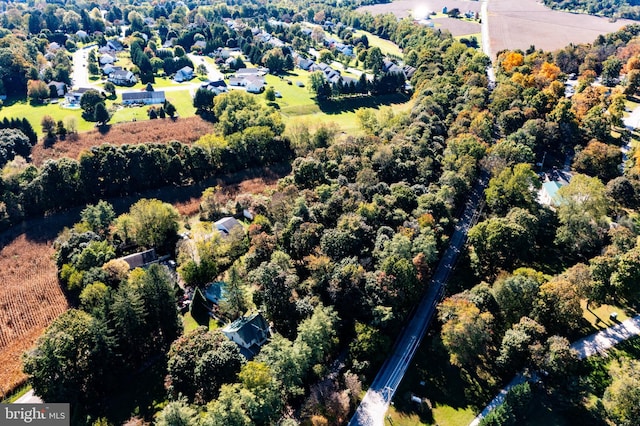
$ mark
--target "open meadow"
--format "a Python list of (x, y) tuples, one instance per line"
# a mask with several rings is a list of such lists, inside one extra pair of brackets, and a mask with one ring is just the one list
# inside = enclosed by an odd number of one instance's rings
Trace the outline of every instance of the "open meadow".
[(54, 251), (50, 242), (42, 241), (31, 241), (23, 233), (0, 251), (0, 270), (2, 274), (0, 290), (0, 398), (25, 380), (21, 363), (21, 354), (32, 346), (44, 329), (60, 314), (68, 308), (67, 301), (58, 283), (56, 267), (52, 257)]

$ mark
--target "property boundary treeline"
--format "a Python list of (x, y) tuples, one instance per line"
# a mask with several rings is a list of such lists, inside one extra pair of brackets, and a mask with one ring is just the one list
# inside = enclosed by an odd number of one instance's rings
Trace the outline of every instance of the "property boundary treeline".
[(94, 147), (80, 155), (78, 160), (64, 158), (47, 161), (40, 169), (32, 165), (15, 177), (1, 183), (2, 198), (6, 206), (5, 212), (0, 211), (0, 224), (4, 230), (23, 219), (51, 213), (92, 202), (102, 198), (124, 196), (169, 185), (182, 186), (196, 183), (208, 178), (236, 172), (252, 167), (259, 167), (290, 160), (293, 156), (288, 139), (277, 136), (268, 140), (258, 140), (250, 138), (237, 138), (225, 147), (204, 147), (196, 145), (191, 146), (175, 141), (165, 144), (148, 144), (115, 146), (105, 145)]

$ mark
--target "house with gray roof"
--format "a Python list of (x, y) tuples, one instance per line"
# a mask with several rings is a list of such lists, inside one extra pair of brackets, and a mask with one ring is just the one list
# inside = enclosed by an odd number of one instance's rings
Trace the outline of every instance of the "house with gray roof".
[(150, 249), (145, 251), (132, 254), (119, 258), (119, 260), (124, 260), (129, 266), (130, 270), (141, 267), (143, 268), (149, 265), (158, 261), (158, 257), (154, 249)]
[(122, 101), (123, 105), (140, 104), (163, 104), (165, 101), (165, 91), (133, 91), (131, 92), (126, 92), (122, 93)]
[(219, 231), (223, 236), (230, 234), (233, 229), (239, 227), (242, 229), (242, 225), (239, 221), (232, 217), (228, 216), (218, 220), (214, 223), (215, 229)]
[(260, 312), (258, 312), (246, 317), (242, 317), (227, 325), (222, 329), (222, 333), (228, 338), (238, 345), (241, 353), (248, 359), (252, 359), (259, 351), (262, 345), (267, 342), (270, 336), (270, 326)]

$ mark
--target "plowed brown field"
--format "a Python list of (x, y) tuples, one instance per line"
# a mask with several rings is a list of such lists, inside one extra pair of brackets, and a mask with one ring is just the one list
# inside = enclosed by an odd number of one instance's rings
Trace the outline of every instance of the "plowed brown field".
[(68, 303), (57, 281), (56, 267), (52, 257), (54, 251), (50, 243), (29, 241), (23, 233), (0, 251), (0, 397), (26, 379), (22, 371), (21, 354), (33, 345), (36, 339), (53, 320), (68, 308)]
[(39, 166), (47, 159), (65, 157), (76, 159), (82, 151), (107, 143), (114, 145), (149, 143), (165, 143), (175, 140), (185, 143), (190, 143), (195, 141), (205, 134), (211, 133), (214, 125), (197, 116), (185, 118), (179, 118), (175, 121), (168, 119), (162, 119), (118, 124), (112, 126), (106, 134), (95, 130), (79, 134), (79, 139), (75, 141), (68, 140), (56, 142), (52, 147), (46, 149), (40, 141), (33, 149), (32, 154), (33, 162)]

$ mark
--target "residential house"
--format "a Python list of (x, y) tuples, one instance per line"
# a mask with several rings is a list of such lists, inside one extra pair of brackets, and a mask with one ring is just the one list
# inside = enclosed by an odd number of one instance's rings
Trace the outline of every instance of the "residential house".
[(82, 96), (86, 91), (91, 90), (90, 88), (79, 88), (77, 89), (72, 91), (65, 94), (65, 102), (71, 105), (78, 105)]
[(298, 62), (298, 67), (303, 70), (308, 71), (313, 64), (314, 66), (314, 61), (310, 59), (299, 57)]
[(126, 86), (135, 84), (137, 82), (137, 78), (131, 71), (123, 70), (116, 70), (110, 74), (108, 80), (112, 82), (117, 85), (124, 85)]
[(225, 336), (238, 345), (241, 353), (248, 359), (252, 359), (259, 351), (262, 345), (266, 343), (270, 336), (270, 328), (268, 323), (261, 313), (259, 312), (246, 317), (242, 317), (224, 327), (221, 331)]
[(191, 80), (193, 77), (193, 68), (189, 67), (190, 66), (185, 66), (176, 72), (174, 79), (177, 82), (182, 82)]
[(107, 53), (105, 53), (99, 56), (99, 62), (101, 65), (112, 64), (116, 61), (116, 58), (113, 56)]
[(62, 82), (52, 81), (47, 84), (50, 89), (52, 85), (53, 86), (54, 86), (56, 90), (57, 96), (60, 97), (64, 96), (67, 90), (67, 85)]
[[(235, 76), (229, 78), (229, 85), (237, 87), (243, 87), (250, 93), (261, 93), (264, 89), (266, 83), (263, 75), (261, 71), (255, 68), (251, 69), (242, 69), (237, 71)], [(240, 71), (244, 71), (241, 74)]]
[(386, 58), (383, 62), (383, 70), (385, 73), (394, 74), (404, 74), (404, 72), (402, 68), (393, 62), (387, 59)]
[(240, 227), (242, 230), (242, 225), (239, 221), (234, 218), (229, 216), (230, 217), (225, 217), (219, 220), (214, 223), (215, 229), (219, 231), (223, 236), (229, 235), (234, 228)]
[(207, 83), (201, 84), (201, 88), (208, 90), (212, 92), (216, 95), (227, 92), (228, 91), (227, 86), (227, 84), (223, 81), (225, 80), (219, 80), (215, 81), (211, 81)]
[(77, 30), (75, 34), (76, 36), (83, 40), (87, 38), (88, 36), (87, 32), (83, 30)]
[(158, 262), (158, 257), (154, 249), (150, 249), (145, 251), (132, 254), (120, 258), (117, 260), (124, 260), (129, 266), (130, 270), (141, 267), (144, 268), (151, 264)]
[(538, 200), (540, 204), (549, 206), (553, 208), (558, 206), (559, 199), (557, 193), (558, 189), (563, 186), (560, 182), (556, 181), (549, 181), (543, 183), (541, 188), (538, 193)]
[(106, 75), (108, 76), (114, 72), (123, 70), (123, 68), (119, 66), (115, 66), (111, 64), (107, 64), (102, 67), (102, 72)]
[(115, 39), (112, 39), (107, 41), (106, 46), (108, 49), (117, 52), (124, 50), (124, 48), (123, 44), (119, 41)]
[(163, 104), (165, 101), (165, 91), (135, 91), (133, 92), (126, 92), (122, 93), (122, 101), (123, 105), (140, 104)]

